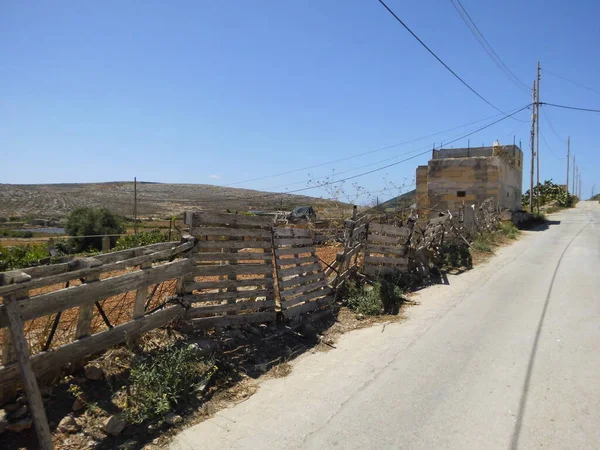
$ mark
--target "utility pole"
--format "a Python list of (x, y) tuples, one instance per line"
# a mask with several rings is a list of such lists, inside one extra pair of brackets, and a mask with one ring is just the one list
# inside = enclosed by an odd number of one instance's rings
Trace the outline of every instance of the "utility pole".
[[(540, 63), (538, 60), (537, 67), (537, 71), (536, 104), (537, 115), (536, 120), (536, 165), (537, 173), (536, 182), (539, 190), (540, 179), (539, 174), (540, 161), (539, 158), (540, 151), (539, 140), (540, 130), (539, 132), (540, 116)], [(539, 202), (540, 196), (538, 195), (536, 199), (537, 209), (539, 214), (540, 203)]]
[(137, 180), (135, 176), (134, 178), (134, 228), (134, 233), (137, 237), (138, 233), (137, 212)]
[(533, 99), (532, 108), (532, 121), (530, 137), (531, 158), (530, 187), (529, 193), (530, 212), (533, 213), (533, 201), (534, 179), (535, 152), (535, 134), (536, 112), (535, 104), (536, 102), (536, 81), (533, 82), (532, 95)]
[(575, 185), (576, 181), (575, 179), (576, 165), (576, 157), (574, 154), (573, 161), (573, 182), (572, 189), (573, 195), (576, 195)]
[(567, 195), (569, 192), (569, 173), (570, 167), (569, 169), (570, 157), (570, 136), (568, 136), (568, 143), (567, 162), (567, 168), (566, 185), (566, 189)]

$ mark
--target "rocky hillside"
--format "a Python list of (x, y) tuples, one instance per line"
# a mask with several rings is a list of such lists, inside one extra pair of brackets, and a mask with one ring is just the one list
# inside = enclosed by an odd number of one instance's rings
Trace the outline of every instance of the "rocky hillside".
[[(200, 184), (172, 184), (137, 182), (138, 217), (167, 217), (182, 213), (187, 210), (208, 210), (223, 211), (227, 209), (240, 211), (255, 210), (289, 209), (299, 205), (311, 205), (321, 208), (334, 207), (334, 202), (306, 196), (287, 194), (273, 194), (252, 190)], [(0, 217), (20, 216), (63, 217), (76, 207), (105, 207), (118, 214), (130, 216), (133, 211), (134, 187), (132, 182), (109, 182), (105, 183), (18, 185), (0, 184)]]

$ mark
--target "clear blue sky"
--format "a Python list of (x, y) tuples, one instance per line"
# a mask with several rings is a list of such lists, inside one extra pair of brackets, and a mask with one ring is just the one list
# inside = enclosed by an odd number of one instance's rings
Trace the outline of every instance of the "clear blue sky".
[[(499, 114), (462, 86), (374, 0), (321, 1), (315, 0), (200, 1), (2, 2), (0, 9), (0, 143), (2, 150), (0, 183), (39, 183), (137, 180), (225, 185), (316, 164), (400, 143)], [(544, 68), (600, 91), (598, 48), (600, 3), (594, 0), (567, 2), (560, 0), (462, 0), (467, 11), (499, 55), (518, 77), (530, 87), (538, 59)], [(506, 112), (530, 103), (530, 95), (518, 90), (497, 68), (466, 27), (449, 0), (387, 1), (389, 5), (438, 55), (482, 95)], [(567, 134), (582, 171), (586, 197), (594, 184), (600, 192), (599, 166), (600, 114), (544, 108), (560, 140), (543, 119), (541, 147), (541, 178), (564, 182)], [(338, 179), (400, 160), (405, 153), (449, 140), (487, 123), (482, 123), (335, 164), (242, 184), (238, 187), (283, 191), (306, 187), (307, 180), (345, 172)], [(600, 95), (543, 73), (541, 88), (542, 101), (600, 109)], [(416, 165), (427, 163), (427, 154), (388, 169), (352, 180), (384, 200), (386, 183), (400, 186), (413, 183)], [(516, 115), (525, 123), (509, 119), (471, 137), (471, 146), (520, 140), (529, 155), (529, 111)], [(322, 196), (322, 189), (305, 193)], [(467, 146), (466, 138), (453, 146)]]

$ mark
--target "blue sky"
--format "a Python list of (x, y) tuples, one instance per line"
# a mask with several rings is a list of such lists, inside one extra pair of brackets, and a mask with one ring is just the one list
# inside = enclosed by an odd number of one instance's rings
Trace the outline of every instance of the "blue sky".
[[(2, 150), (0, 183), (41, 183), (128, 180), (218, 184), (285, 192), (306, 187), (309, 180), (350, 176), (407, 158), (499, 118), (498, 113), (470, 92), (425, 51), (375, 0), (317, 1), (317, 0), (200, 1), (2, 2), (0, 6), (0, 143)], [(546, 69), (600, 91), (598, 52), (600, 3), (590, 0), (567, 2), (560, 0), (462, 0), (463, 5), (500, 57), (528, 87), (532, 84), (538, 59)], [(502, 111), (514, 110), (530, 102), (530, 95), (519, 90), (498, 69), (470, 33), (449, 0), (387, 1), (388, 5), (458, 74)], [(541, 178), (564, 182), (567, 134), (582, 171), (586, 196), (595, 184), (600, 193), (600, 157), (596, 146), (600, 139), (600, 115), (544, 107), (541, 147)], [(346, 183), (343, 189), (353, 196), (352, 181), (383, 200), (399, 187), (409, 188), (417, 165), (427, 163), (427, 154)], [(600, 95), (542, 73), (541, 101), (600, 109)], [(515, 116), (525, 122), (509, 119), (470, 137), (471, 145), (512, 142), (514, 135), (528, 156), (529, 114), (527, 110)], [(336, 163), (275, 177), (243, 182), (387, 147), (490, 117), (467, 127)], [(328, 196), (322, 188), (304, 193)], [(467, 138), (452, 145), (467, 146)]]

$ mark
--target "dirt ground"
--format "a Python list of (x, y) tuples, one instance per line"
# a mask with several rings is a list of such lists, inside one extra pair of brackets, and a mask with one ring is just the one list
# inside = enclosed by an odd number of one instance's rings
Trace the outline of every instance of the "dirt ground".
[[(114, 449), (158, 448), (167, 443), (175, 432), (192, 424), (205, 420), (221, 409), (245, 400), (255, 393), (261, 381), (273, 377), (283, 377), (291, 373), (293, 360), (308, 351), (327, 351), (334, 348), (338, 336), (346, 332), (380, 323), (403, 320), (403, 310), (397, 315), (360, 319), (346, 308), (338, 306), (331, 311), (315, 313), (304, 322), (293, 325), (275, 324), (183, 333), (173, 328), (154, 330), (143, 337), (139, 352), (150, 352), (174, 342), (205, 344), (209, 340), (217, 344), (214, 351), (209, 357), (218, 369), (200, 396), (191, 398), (178, 405), (174, 413), (183, 416), (181, 424), (171, 426), (163, 421), (146, 422), (138, 426), (130, 425), (117, 437), (107, 436), (100, 427), (107, 416), (118, 413), (119, 398), (115, 393), (126, 383), (130, 363), (135, 356), (129, 348), (121, 347), (110, 350), (92, 362), (103, 369), (105, 379), (95, 381), (86, 379), (81, 370), (58, 378), (52, 388), (43, 389), (46, 409), (57, 449)], [(33, 428), (21, 433), (4, 432), (0, 437), (0, 448), (9, 450), (21, 448), (32, 449), (37, 447)], [(60, 432), (57, 428), (58, 423), (70, 413), (80, 429), (77, 433)], [(78, 412), (71, 412), (76, 398), (75, 393), (85, 399), (86, 406)]]

